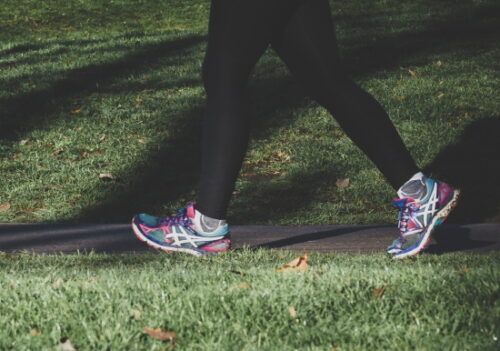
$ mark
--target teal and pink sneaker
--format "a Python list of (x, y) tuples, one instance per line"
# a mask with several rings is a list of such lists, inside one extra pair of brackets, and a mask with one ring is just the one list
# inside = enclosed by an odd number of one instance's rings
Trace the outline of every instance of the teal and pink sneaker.
[(132, 228), (137, 238), (151, 247), (167, 252), (183, 252), (198, 256), (215, 254), (227, 251), (230, 247), (230, 236), (228, 224), (225, 221), (221, 220), (211, 227), (204, 221), (203, 216), (200, 212), (196, 210), (194, 202), (190, 202), (183, 208), (179, 209), (175, 215), (164, 217), (157, 217), (146, 214), (140, 214), (135, 216), (132, 220)]
[(437, 226), (444, 222), (457, 203), (460, 193), (460, 191), (443, 182), (437, 181), (427, 177), (422, 172), (416, 174), (398, 190), (398, 198), (394, 199), (392, 203), (399, 210), (398, 219), (398, 228), (401, 235), (387, 248), (387, 252), (394, 258), (403, 258), (416, 255), (424, 249), (430, 242), (432, 233)]

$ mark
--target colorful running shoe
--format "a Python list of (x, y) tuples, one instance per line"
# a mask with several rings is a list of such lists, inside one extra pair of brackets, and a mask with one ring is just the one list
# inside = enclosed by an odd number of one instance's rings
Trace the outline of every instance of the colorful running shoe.
[(437, 181), (427, 177), (422, 172), (416, 174), (398, 190), (398, 198), (395, 198), (391, 204), (399, 210), (398, 219), (398, 228), (400, 232), (400, 236), (387, 248), (387, 252), (394, 258), (402, 258), (415, 255), (424, 249), (430, 242), (432, 233), (437, 226), (443, 223), (457, 203), (460, 193), (460, 191), (443, 182)]
[(195, 209), (195, 204), (191, 202), (186, 205), (186, 207), (179, 209), (176, 214), (171, 216), (162, 218), (144, 214), (136, 215), (132, 220), (132, 228), (137, 238), (152, 247), (167, 252), (183, 252), (198, 256), (214, 254), (226, 251), (230, 248), (230, 237), (228, 224), (222, 220), (216, 220), (216, 225), (209, 226), (201, 213)]

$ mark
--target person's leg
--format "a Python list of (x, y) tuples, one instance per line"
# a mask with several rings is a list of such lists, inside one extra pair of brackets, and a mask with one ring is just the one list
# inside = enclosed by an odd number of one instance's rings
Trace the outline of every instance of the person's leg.
[(178, 251), (198, 255), (203, 255), (227, 251), (230, 247), (229, 227), (224, 219), (227, 206), (247, 148), (249, 127), (246, 112), (245, 99), (245, 87), (249, 76), (254, 66), (269, 44), (270, 40), (272, 8), (276, 8), (276, 0), (212, 0), (210, 12), (208, 42), (202, 69), (203, 81), (207, 96), (202, 128), (202, 150), (201, 172), (196, 201), (188, 204), (173, 216), (159, 217), (143, 214), (136, 215), (132, 222), (132, 228), (138, 239), (153, 247), (167, 252)]
[(419, 170), (387, 114), (378, 102), (369, 94), (356, 85), (348, 76), (340, 62), (330, 8), (328, 0), (304, 0), (287, 22), (275, 35), (272, 41), (272, 46), (288, 67), (291, 72), (305, 88), (306, 93), (327, 109), (357, 146), (361, 148), (374, 163), (396, 190)]
[(271, 28), (271, 14), (276, 1), (264, 0), (213, 0), (211, 6), (207, 49), (202, 70), (207, 99), (202, 128), (202, 151), (200, 180), (198, 186), (196, 204), (198, 210), (205, 215), (219, 219), (225, 219), (226, 210), (248, 145), (249, 126), (247, 114), (245, 86), (252, 69), (269, 44)]
[(387, 249), (397, 259), (417, 254), (428, 244), (431, 234), (435, 227), (444, 221), (457, 202), (459, 191), (444, 183), (427, 177), (420, 172), (385, 111), (375, 99), (356, 85), (346, 74), (340, 63), (328, 0), (304, 0), (285, 26), (277, 33), (272, 42), (273, 47), (312, 97), (328, 110), (337, 120), (346, 133), (369, 157), (398, 192), (398, 198), (392, 203), (400, 210), (398, 226), (400, 230), (400, 237)]

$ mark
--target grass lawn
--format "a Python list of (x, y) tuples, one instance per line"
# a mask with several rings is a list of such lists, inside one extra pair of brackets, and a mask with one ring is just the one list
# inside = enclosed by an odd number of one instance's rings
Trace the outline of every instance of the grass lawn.
[(101, 255), (41, 256), (25, 254), (0, 256), (0, 350), (53, 350), (63, 338), (68, 338), (77, 350), (173, 350), (173, 344), (155, 340), (143, 333), (144, 327), (159, 328), (177, 333), (175, 348), (181, 350), (460, 350), (498, 350), (500, 334), (500, 254), (468, 255), (462, 254), (424, 255), (415, 260), (392, 261), (381, 255), (310, 255), (308, 271), (302, 272), (276, 272), (277, 268), (294, 257), (291, 253), (265, 250), (253, 251), (243, 250), (207, 259), (176, 255)]
[[(382, 255), (311, 255), (308, 271), (280, 273), (275, 269), (294, 257), (290, 252), (243, 250), (208, 259), (171, 255), (88, 255), (48, 256), (0, 254), (0, 350), (53, 350), (64, 337), (80, 350), (284, 350), (415, 349), (498, 350), (500, 333), (500, 257), (497, 253), (473, 256), (463, 254), (423, 255), (415, 260), (394, 263)], [(79, 221), (128, 221), (136, 211), (167, 214), (194, 197), (198, 174), (200, 125), (204, 104), (200, 70), (205, 48), (209, 1), (195, 0), (65, 0), (3, 0), (0, 9), (0, 222)], [(498, 1), (340, 0), (331, 2), (343, 59), (352, 76), (384, 105), (421, 168), (462, 188), (463, 200), (452, 221), (500, 220), (500, 120), (499, 116), (500, 8)], [(274, 53), (269, 49), (256, 67), (249, 87), (252, 101), (252, 140), (229, 212), (229, 223), (317, 224), (328, 223), (388, 223), (395, 219), (388, 202), (394, 193), (367, 158), (349, 140), (329, 114), (306, 96)], [(176, 344), (154, 340), (143, 333), (143, 327), (160, 328), (177, 332)], [(336, 179), (351, 179), (348, 188), (336, 187)], [(112, 179), (99, 179), (103, 173), (111, 173)]]
[[(194, 197), (198, 174), (200, 125), (204, 104), (200, 68), (205, 48), (209, 1), (195, 0), (147, 1), (3, 0), (0, 15), (0, 222), (75, 221), (127, 221), (136, 211), (167, 214)], [(464, 189), (463, 201), (452, 220), (466, 222), (499, 219), (500, 137), (498, 63), (500, 59), (499, 31), (500, 8), (497, 1), (399, 1), (340, 0), (331, 2), (343, 59), (355, 80), (370, 92), (384, 105), (421, 168)], [(325, 223), (391, 223), (395, 215), (388, 202), (395, 194), (369, 160), (352, 144), (328, 113), (307, 97), (270, 48), (255, 68), (249, 88), (252, 101), (252, 140), (229, 211), (230, 223), (320, 224)], [(348, 188), (337, 188), (335, 181), (350, 178)], [(98, 176), (110, 172), (114, 178), (106, 182)]]

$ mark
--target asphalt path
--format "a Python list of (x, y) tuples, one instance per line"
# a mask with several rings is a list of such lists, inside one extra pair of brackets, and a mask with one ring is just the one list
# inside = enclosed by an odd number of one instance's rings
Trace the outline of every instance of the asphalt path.
[[(247, 225), (231, 227), (232, 244), (235, 249), (246, 247), (255, 249), (260, 248), (285, 249), (307, 252), (383, 252), (385, 248), (397, 235), (397, 229), (390, 225), (364, 225), (360, 226), (344, 225), (296, 226), (276, 226)], [(73, 253), (77, 252), (134, 253), (154, 251), (135, 238), (128, 224), (0, 224), (0, 252), (9, 252), (28, 251), (38, 253)], [(444, 225), (436, 231), (427, 252), (438, 254), (455, 251), (474, 252), (481, 253), (500, 249), (500, 223), (483, 223), (485, 224)]]

